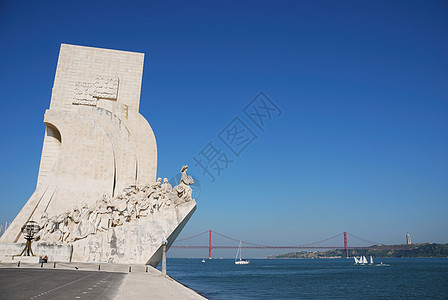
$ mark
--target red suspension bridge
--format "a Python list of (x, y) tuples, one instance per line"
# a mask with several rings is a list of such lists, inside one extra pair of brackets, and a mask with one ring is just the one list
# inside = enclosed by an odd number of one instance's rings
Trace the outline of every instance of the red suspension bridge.
[[(246, 249), (295, 249), (299, 250), (303, 249), (312, 250), (320, 250), (339, 249), (343, 250), (344, 255), (347, 259), (349, 256), (349, 249), (353, 250), (358, 249), (368, 249), (375, 250), (379, 249), (384, 250), (410, 250), (410, 248), (403, 245), (383, 245), (379, 243), (367, 240), (349, 233), (343, 232), (325, 239), (307, 244), (295, 245), (279, 245), (275, 246), (271, 245), (264, 245), (242, 241), (211, 230), (208, 230), (201, 233), (189, 237), (176, 240), (170, 248), (193, 249), (208, 249), (209, 253), (209, 259), (212, 259), (212, 249), (234, 249), (238, 248), (238, 244), (230, 245), (217, 245), (212, 242), (215, 240), (212, 236), (218, 236), (229, 241), (240, 243), (241, 241), (241, 248)], [(348, 237), (350, 237), (369, 244), (369, 246), (348, 246)], [(331, 240), (333, 241), (338, 238), (342, 239), (343, 244), (338, 246), (333, 246), (324, 245), (322, 244)], [(207, 235), (208, 244), (197, 245), (194, 241), (202, 238)], [(190, 244), (186, 244), (186, 241), (193, 242)]]

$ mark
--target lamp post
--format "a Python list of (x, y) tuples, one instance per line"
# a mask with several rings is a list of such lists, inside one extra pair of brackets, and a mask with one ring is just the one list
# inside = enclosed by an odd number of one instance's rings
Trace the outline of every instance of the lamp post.
[(162, 276), (166, 276), (166, 250), (167, 240), (163, 240), (162, 245)]

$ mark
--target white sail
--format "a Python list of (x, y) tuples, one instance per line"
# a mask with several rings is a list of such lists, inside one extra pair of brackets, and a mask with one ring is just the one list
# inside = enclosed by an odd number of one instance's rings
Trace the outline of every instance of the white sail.
[[(238, 249), (236, 255), (235, 260), (235, 264), (249, 264), (250, 261), (242, 260), (241, 247), (242, 242), (240, 241)], [(238, 258), (238, 253), (239, 255), (239, 260), (237, 260)]]
[(362, 262), (363, 264), (367, 264), (368, 263), (366, 258), (364, 255), (362, 258)]
[(357, 264), (359, 263), (359, 261), (357, 257), (353, 257), (354, 259), (354, 263)]
[(238, 258), (238, 254), (240, 254), (240, 261), (241, 259), (241, 251), (240, 253), (241, 249), (241, 246), (242, 242), (240, 241), (236, 255), (235, 259), (235, 263), (236, 262)]
[(373, 264), (373, 259), (371, 255), (370, 258), (370, 264)]

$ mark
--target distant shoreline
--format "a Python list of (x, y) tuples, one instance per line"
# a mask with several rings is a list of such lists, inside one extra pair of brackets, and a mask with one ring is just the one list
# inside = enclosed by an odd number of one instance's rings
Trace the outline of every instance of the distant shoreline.
[[(362, 249), (349, 249), (348, 257), (361, 256), (369, 256), (385, 258), (417, 257), (420, 258), (448, 258), (448, 244), (424, 243), (426, 244), (415, 244), (393, 245), (377, 245)], [(320, 259), (345, 258), (345, 251), (342, 249), (333, 249), (335, 250), (319, 251), (300, 251), (266, 257), (269, 259)]]
[[(308, 259), (345, 259), (344, 257), (326, 257), (308, 258), (284, 258), (270, 257), (266, 257), (266, 259), (283, 259), (287, 260), (289, 259), (293, 260)], [(430, 256), (412, 257), (387, 257), (375, 256), (375, 258), (448, 258), (448, 256), (444, 257), (445, 256), (437, 257)], [(347, 258), (346, 259), (351, 259), (354, 257), (352, 256)], [(251, 260), (253, 259), (252, 257)]]

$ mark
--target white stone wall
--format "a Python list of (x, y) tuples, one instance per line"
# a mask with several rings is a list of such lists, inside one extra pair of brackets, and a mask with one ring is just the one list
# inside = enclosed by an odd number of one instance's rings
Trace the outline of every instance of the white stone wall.
[(189, 219), (196, 208), (196, 202), (193, 200), (174, 207), (161, 211), (143, 218), (135, 220), (118, 227), (111, 228), (107, 231), (98, 233), (73, 243), (73, 254), (72, 261), (79, 262), (127, 263), (144, 264), (149, 264), (157, 266), (161, 258), (161, 254), (156, 252), (160, 249), (164, 240), (168, 240), (168, 248), (173, 243), (180, 231)]
[(47, 126), (42, 152), (36, 191), (0, 240), (2, 242), (20, 242), (20, 227), (30, 220), (38, 221), (42, 213), (46, 212), (50, 215), (56, 215), (76, 206), (80, 207), (83, 202), (92, 205), (104, 195), (112, 197), (129, 184), (148, 184), (156, 181), (157, 151), (155, 136), (149, 124), (138, 111), (139, 107), (144, 55), (140, 53), (95, 48), (62, 44), (60, 51), (51, 100), (50, 107), (45, 114), (44, 121)]
[[(70, 262), (72, 254), (73, 248), (71, 245), (56, 245), (44, 243), (32, 243), (31, 247), (34, 255), (37, 257), (47, 256), (49, 261)], [(25, 246), (25, 243), (0, 243), (0, 262), (4, 262), (19, 261), (24, 257), (26, 258), (26, 256), (15, 256), (21, 253)]]
[[(74, 207), (80, 208), (84, 202), (88, 208), (95, 208), (104, 194), (107, 199), (121, 199), (116, 196), (129, 186), (150, 186), (156, 182), (157, 158), (157, 148), (154, 134), (147, 120), (138, 112), (139, 108), (144, 54), (62, 44), (59, 56), (50, 105), (44, 116), (44, 121), (47, 126), (43, 146), (36, 190), (0, 239), (0, 260), (5, 255), (11, 255), (22, 248), (21, 227), (30, 220), (40, 223), (44, 214), (51, 219), (42, 225), (50, 230), (55, 235), (61, 222), (51, 221), (60, 219), (68, 209), (73, 217)], [(172, 203), (163, 209), (147, 215), (130, 218), (123, 225), (107, 227), (104, 231), (94, 231), (77, 239), (66, 240), (60, 239), (45, 240), (56, 244), (34, 243), (35, 254), (49, 256), (50, 260), (63, 261), (96, 262), (158, 264), (161, 258), (162, 240), (168, 239), (168, 247), (172, 244), (196, 208), (195, 200), (173, 193)], [(49, 228), (48, 224), (60, 224)]]
[(57, 128), (53, 127), (51, 124), (47, 124), (45, 133), (43, 149), (42, 150), (41, 161), (38, 175), (38, 179), (37, 186), (50, 174), (53, 167), (58, 157), (59, 152), (61, 148), (61, 138), (60, 133)]
[(118, 100), (120, 104), (127, 105), (131, 110), (139, 111), (140, 96), (144, 57), (143, 53), (130, 52), (71, 45), (63, 44), (61, 46), (51, 100), (50, 109), (60, 109), (72, 110), (72, 101), (74, 97), (75, 83), (90, 82), (94, 81), (97, 76), (103, 76), (119, 79)]

